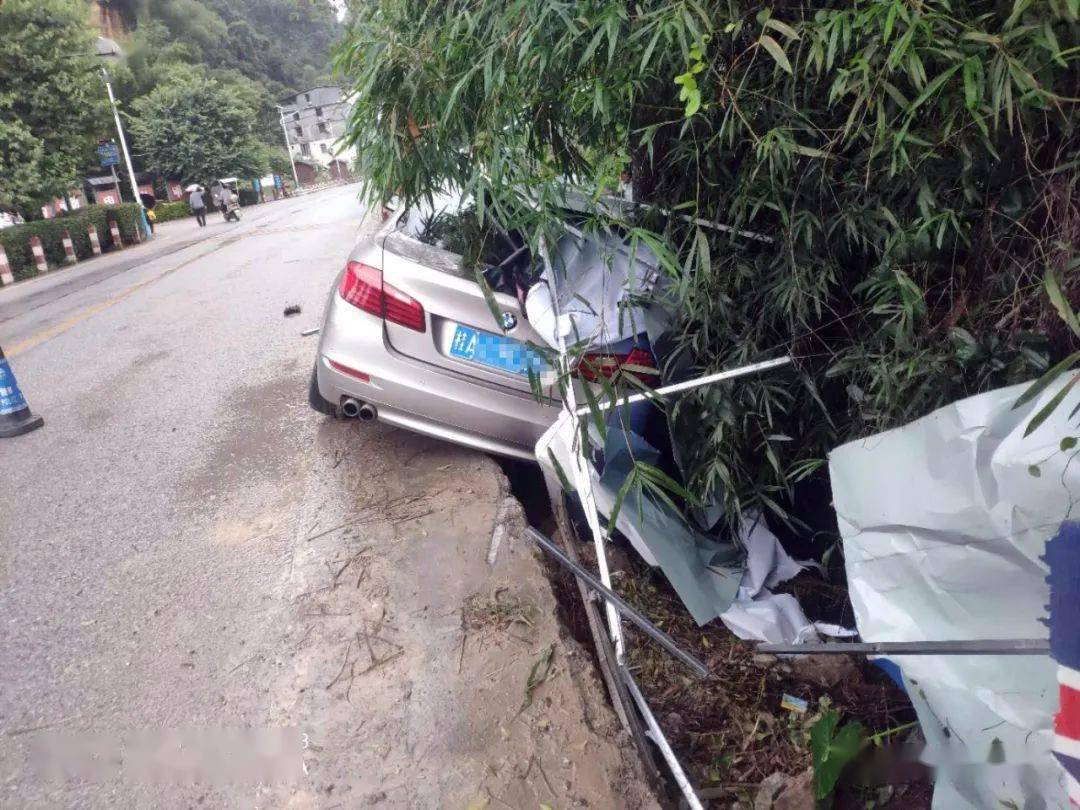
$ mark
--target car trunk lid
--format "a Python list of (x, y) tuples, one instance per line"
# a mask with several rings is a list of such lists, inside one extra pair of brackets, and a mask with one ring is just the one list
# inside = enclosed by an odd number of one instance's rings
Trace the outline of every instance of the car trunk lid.
[(545, 396), (557, 399), (558, 395), (549, 367), (543, 358), (545, 343), (528, 323), (516, 298), (499, 292), (492, 293), (504, 321), (499, 323), (473, 273), (463, 267), (461, 257), (441, 248), (423, 243), (399, 231), (389, 233), (383, 243), (382, 281), (418, 301), (427, 314), (426, 328), (422, 332), (393, 322), (386, 322), (387, 341), (393, 350), (405, 356), (443, 370), (504, 388), (529, 393), (533, 392), (533, 381), (539, 378)]

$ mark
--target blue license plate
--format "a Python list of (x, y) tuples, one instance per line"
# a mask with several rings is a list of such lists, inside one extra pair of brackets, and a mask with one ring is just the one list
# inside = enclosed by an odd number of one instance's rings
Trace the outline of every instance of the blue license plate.
[(530, 372), (539, 376), (550, 369), (540, 352), (526, 344), (511, 338), (463, 326), (457, 326), (449, 351), (451, 357), (465, 360), (489, 367), (527, 377)]

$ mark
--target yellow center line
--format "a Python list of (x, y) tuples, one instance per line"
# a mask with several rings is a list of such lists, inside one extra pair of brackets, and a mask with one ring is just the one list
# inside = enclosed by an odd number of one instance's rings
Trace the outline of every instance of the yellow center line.
[(4, 355), (11, 358), (69, 330), (81, 322), (117, 304), (141, 289), (201, 259), (222, 248), (235, 244), (239, 241), (248, 237), (284, 234), (325, 228), (339, 223), (318, 223), (313, 225), (288, 226), (279, 228), (256, 230), (225, 237), (211, 249), (206, 251), (152, 277), (129, 287), (116, 295), (79, 311), (59, 323), (37, 333), (9, 347), (4, 347)]
[(4, 350), (4, 354), (10, 358), (53, 338), (69, 330), (81, 322), (111, 307), (127, 298), (139, 290), (191, 264), (225, 246), (220, 243), (213, 248), (187, 260), (150, 278), (132, 285), (118, 294), (77, 312), (62, 321), (23, 340)]

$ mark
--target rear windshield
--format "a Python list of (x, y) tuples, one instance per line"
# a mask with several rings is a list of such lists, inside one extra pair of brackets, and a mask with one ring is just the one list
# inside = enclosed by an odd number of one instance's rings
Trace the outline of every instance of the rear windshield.
[(469, 194), (445, 192), (428, 201), (423, 201), (412, 206), (401, 214), (397, 223), (398, 231), (424, 244), (430, 245), (461, 257), (461, 265), (466, 271), (481, 271), (492, 289), (515, 295), (527, 289), (539, 273), (539, 267), (526, 247), (524, 237), (516, 231), (503, 231), (487, 223), (481, 226), (474, 201)]
[(441, 192), (430, 200), (424, 200), (405, 210), (398, 219), (398, 228), (407, 235), (427, 244), (437, 244), (440, 226), (446, 218), (453, 217), (470, 206), (471, 198), (454, 191)]

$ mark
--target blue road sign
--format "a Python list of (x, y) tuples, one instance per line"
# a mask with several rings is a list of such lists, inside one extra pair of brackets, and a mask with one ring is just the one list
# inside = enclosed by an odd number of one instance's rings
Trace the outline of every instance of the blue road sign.
[(97, 149), (101, 167), (106, 168), (119, 165), (120, 159), (118, 145), (114, 142), (107, 142), (109, 143), (100, 144)]

